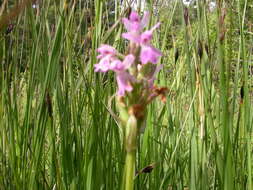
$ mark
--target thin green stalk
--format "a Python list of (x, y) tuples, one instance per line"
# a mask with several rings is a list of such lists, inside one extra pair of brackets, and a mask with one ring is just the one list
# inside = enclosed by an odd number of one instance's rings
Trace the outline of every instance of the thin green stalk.
[(136, 116), (130, 115), (126, 125), (126, 138), (125, 142), (126, 150), (127, 154), (126, 152), (125, 172), (124, 170), (125, 175), (125, 179), (123, 180), (125, 184), (124, 183), (125, 190), (133, 190), (134, 188), (134, 184), (135, 166), (136, 159), (137, 141), (137, 135), (138, 131), (137, 126), (137, 121), (135, 117)]
[(132, 152), (127, 152), (126, 159), (126, 181), (125, 190), (133, 190), (134, 188), (134, 181), (135, 169), (136, 153), (135, 151), (130, 151)]

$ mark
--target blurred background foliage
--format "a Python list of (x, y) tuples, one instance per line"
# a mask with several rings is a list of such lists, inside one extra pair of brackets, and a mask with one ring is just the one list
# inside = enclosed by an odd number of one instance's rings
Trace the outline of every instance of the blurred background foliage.
[(158, 78), (158, 83), (169, 88), (167, 102), (163, 104), (157, 100), (149, 109), (145, 133), (141, 135), (137, 163), (135, 183), (135, 189), (163, 189), (168, 190), (183, 189), (223, 189), (227, 190), (252, 189), (252, 99), (253, 45), (252, 41), (253, 0), (216, 0), (216, 8), (210, 11), (209, 0), (193, 1), (187, 7), (181, 0), (147, 0), (143, 5), (140, 0), (135, 6), (133, 1), (106, 0), (32, 0), (1, 0), (0, 33), (0, 186), (0, 190), (27, 189), (120, 189), (124, 164), (125, 151), (122, 141), (122, 130), (114, 118), (116, 111), (113, 96), (116, 90), (113, 73), (103, 74), (95, 74), (93, 66), (96, 62), (96, 50), (101, 43), (107, 43), (124, 52), (127, 45), (120, 35), (124, 31), (120, 18), (128, 16), (131, 8), (136, 7), (140, 12), (146, 10), (151, 12), (150, 26), (159, 21), (163, 24), (154, 37), (154, 43), (164, 54), (160, 62), (165, 65)]

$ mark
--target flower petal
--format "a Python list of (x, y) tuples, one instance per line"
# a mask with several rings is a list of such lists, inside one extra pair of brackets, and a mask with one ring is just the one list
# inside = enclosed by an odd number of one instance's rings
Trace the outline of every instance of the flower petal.
[(131, 31), (132, 26), (131, 28), (131, 23), (127, 18), (123, 18), (122, 20), (122, 24), (123, 23), (125, 28), (126, 28), (127, 31)]
[(136, 11), (132, 11), (129, 17), (129, 20), (132, 22), (140, 22), (140, 18), (137, 12)]
[(128, 20), (128, 18), (123, 18), (122, 21), (125, 27), (128, 32), (136, 32), (140, 33), (143, 28), (141, 24), (141, 21), (139, 15), (136, 13), (138, 12), (132, 11)]
[(145, 11), (147, 12), (144, 12), (144, 14), (140, 23), (142, 29), (145, 28), (149, 21), (150, 16), (149, 12)]
[(117, 71), (123, 71), (124, 69), (124, 65), (122, 61), (118, 60), (115, 60), (111, 62), (110, 69), (116, 72)]
[(147, 45), (143, 45), (141, 49), (140, 58), (140, 62), (141, 60), (142, 64), (146, 64), (146, 63), (150, 62), (154, 64), (156, 64), (158, 60), (159, 57), (162, 56), (162, 53), (157, 49), (150, 45), (146, 46)]
[(122, 33), (122, 37), (132, 42), (136, 43), (140, 43), (140, 35), (138, 33), (134, 32), (129, 32), (127, 33)]
[[(117, 50), (113, 47), (109, 45), (103, 44), (96, 50), (103, 56), (105, 56), (110, 54), (113, 55), (117, 54)], [(101, 56), (100, 57), (101, 59)]]
[(160, 23), (158, 23), (151, 28), (151, 29), (146, 31), (141, 34), (141, 43), (144, 44), (148, 44), (151, 40), (153, 36), (153, 31), (160, 26)]
[(99, 61), (99, 63), (94, 65), (95, 69), (95, 72), (107, 72), (110, 68), (111, 56), (107, 56), (103, 58)]
[(131, 84), (132, 78), (132, 76), (128, 73), (124, 71), (120, 72), (117, 72), (117, 76), (116, 78), (118, 86), (118, 94), (119, 96), (123, 96), (125, 95), (125, 91), (129, 92), (133, 90), (133, 88)]
[(152, 31), (150, 30), (146, 31), (145, 32), (141, 34), (141, 43), (144, 44), (148, 44), (151, 40), (153, 36)]
[(126, 56), (123, 61), (124, 69), (128, 69), (134, 62), (135, 60), (135, 56), (131, 54), (130, 54)]

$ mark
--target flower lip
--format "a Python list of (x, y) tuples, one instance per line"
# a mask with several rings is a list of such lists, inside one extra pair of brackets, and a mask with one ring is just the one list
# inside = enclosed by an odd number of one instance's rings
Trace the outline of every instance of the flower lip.
[(132, 11), (129, 17), (129, 20), (132, 22), (140, 22), (140, 18), (137, 12), (136, 11)]
[(125, 27), (128, 32), (140, 32), (142, 29), (140, 23), (135, 21), (131, 21), (126, 18), (123, 18), (122, 21)]
[(110, 54), (113, 55), (117, 54), (117, 50), (113, 47), (109, 45), (105, 44), (102, 44), (97, 50), (98, 53), (99, 51), (100, 55), (98, 56), (98, 60), (99, 59), (105, 56)]
[(154, 64), (156, 64), (158, 62), (158, 58), (163, 55), (162, 54), (158, 49), (157, 49), (150, 45), (143, 45), (141, 51), (140, 56), (140, 60), (142, 63), (143, 64), (148, 64), (146, 63), (150, 62)]
[(135, 56), (131, 54), (130, 54), (126, 56), (123, 61), (123, 65), (125, 66), (125, 69), (127, 69), (133, 64), (135, 60)]
[(130, 54), (126, 56), (125, 57), (123, 61), (121, 61), (117, 59), (115, 59), (115, 60), (111, 62), (110, 69), (111, 70), (116, 71), (114, 72), (118, 72), (121, 71), (126, 70), (133, 64), (135, 59), (134, 55)]
[(112, 61), (110, 66), (110, 70), (117, 71), (119, 71), (124, 70), (124, 66), (120, 60), (114, 60), (116, 61)]
[(142, 44), (146, 44), (150, 42), (153, 36), (152, 31), (148, 30), (150, 31), (144, 31), (146, 32), (142, 33), (141, 38), (141, 40), (140, 40)]
[(121, 72), (117, 72), (116, 81), (117, 79), (118, 89), (118, 94), (119, 96), (123, 96), (125, 95), (125, 91), (129, 92), (133, 90), (133, 88), (131, 84), (131, 81), (133, 81), (133, 76), (131, 76), (128, 72), (122, 71)]
[(94, 65), (95, 69), (95, 72), (100, 72), (98, 71), (103, 72), (107, 72), (109, 70), (110, 66), (110, 59), (107, 55), (107, 57), (102, 58), (99, 63)]
[(151, 29), (146, 31), (142, 33), (140, 38), (142, 39), (140, 40), (142, 44), (146, 44), (150, 42), (153, 36), (153, 31), (159, 27), (160, 25), (160, 23), (158, 23), (151, 28)]

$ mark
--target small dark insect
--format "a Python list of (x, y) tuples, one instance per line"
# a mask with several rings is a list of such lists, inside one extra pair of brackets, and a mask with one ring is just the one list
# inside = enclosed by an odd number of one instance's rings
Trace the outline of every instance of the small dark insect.
[(155, 168), (154, 167), (153, 165), (150, 165), (148, 166), (144, 168), (143, 168), (141, 172), (144, 173), (148, 173), (153, 172), (151, 171)]
[(151, 164), (136, 172), (136, 176), (138, 176), (140, 174), (147, 173), (151, 173), (153, 169), (154, 169), (156, 164), (154, 163)]
[(9, 24), (6, 30), (5, 34), (7, 35), (12, 32), (14, 28), (14, 24)]

